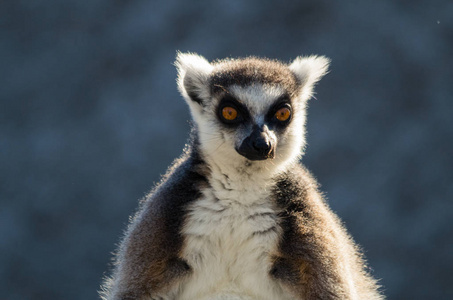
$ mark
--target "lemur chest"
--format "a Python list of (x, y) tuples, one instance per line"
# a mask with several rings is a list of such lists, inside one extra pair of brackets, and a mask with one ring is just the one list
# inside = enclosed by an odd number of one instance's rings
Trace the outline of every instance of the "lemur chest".
[[(182, 287), (179, 299), (242, 299), (283, 299), (281, 288), (268, 274), (272, 264), (272, 255), (276, 253), (281, 232), (276, 212), (266, 193), (262, 192), (257, 195), (252, 193), (227, 193), (220, 196), (211, 191), (205, 191), (204, 196), (190, 207), (183, 230), (185, 241), (183, 255), (193, 270), (192, 275)], [(255, 197), (252, 202), (250, 197)]]

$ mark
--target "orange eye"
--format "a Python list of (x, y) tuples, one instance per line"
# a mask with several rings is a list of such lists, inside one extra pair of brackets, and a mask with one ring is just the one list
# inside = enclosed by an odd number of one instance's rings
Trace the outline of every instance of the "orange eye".
[(227, 120), (231, 121), (236, 119), (238, 113), (236, 109), (227, 106), (222, 109), (222, 116)]
[(291, 114), (291, 112), (289, 108), (285, 107), (283, 107), (276, 112), (275, 117), (280, 121), (284, 121), (288, 120)]

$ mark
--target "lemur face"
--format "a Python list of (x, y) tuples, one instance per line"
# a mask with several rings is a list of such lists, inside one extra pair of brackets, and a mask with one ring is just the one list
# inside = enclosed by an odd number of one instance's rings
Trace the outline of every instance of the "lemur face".
[(192, 54), (179, 54), (176, 63), (179, 72), (178, 85), (189, 106), (198, 130), (199, 141), (203, 154), (217, 163), (233, 166), (257, 166), (267, 169), (296, 160), (300, 157), (305, 142), (304, 132), (306, 102), (311, 96), (313, 86), (326, 71), (328, 63), (327, 58), (319, 57), (298, 58), (290, 65), (265, 59), (251, 58), (219, 61), (211, 64), (202, 57)]
[(285, 139), (285, 134), (293, 118), (293, 107), (290, 96), (283, 88), (256, 83), (250, 86), (243, 87), (236, 85), (224, 89), (220, 94), (216, 95), (216, 103), (214, 107), (219, 124), (220, 129), (238, 154), (252, 161), (274, 159), (279, 148), (277, 149), (278, 143), (282, 144)]

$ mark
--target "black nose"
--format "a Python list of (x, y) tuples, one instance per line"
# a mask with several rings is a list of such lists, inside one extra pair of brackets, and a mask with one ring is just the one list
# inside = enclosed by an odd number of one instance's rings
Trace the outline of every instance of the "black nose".
[(263, 160), (274, 157), (274, 151), (273, 147), (272, 142), (269, 136), (269, 131), (257, 127), (253, 130), (252, 134), (243, 141), (240, 147), (236, 149), (238, 153), (250, 160)]
[(267, 155), (268, 155), (271, 150), (271, 144), (267, 135), (265, 135), (261, 134), (260, 136), (250, 142), (252, 142), (252, 147), (259, 153), (266, 156)]

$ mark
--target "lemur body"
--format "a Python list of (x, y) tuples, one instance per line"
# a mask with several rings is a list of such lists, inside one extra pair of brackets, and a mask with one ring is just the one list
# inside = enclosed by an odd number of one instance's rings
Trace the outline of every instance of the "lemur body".
[(328, 208), (318, 190), (316, 182), (305, 168), (298, 164), (305, 143), (304, 132), (306, 101), (311, 97), (313, 86), (326, 73), (328, 60), (321, 57), (297, 58), (290, 66), (274, 61), (253, 58), (220, 61), (211, 64), (201, 57), (193, 54), (179, 54), (176, 64), (179, 72), (179, 87), (191, 110), (195, 123), (194, 135), (183, 156), (174, 163), (163, 180), (142, 204), (139, 211), (131, 223), (118, 253), (116, 270), (104, 288), (104, 299), (246, 300), (371, 299), (382, 299), (375, 282), (368, 274), (360, 254), (338, 219)]

